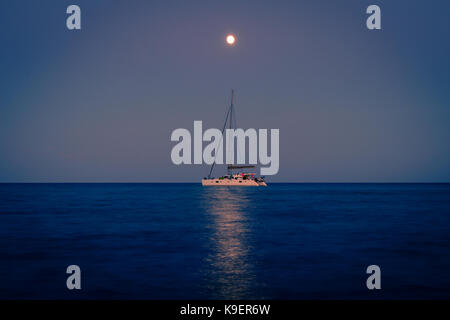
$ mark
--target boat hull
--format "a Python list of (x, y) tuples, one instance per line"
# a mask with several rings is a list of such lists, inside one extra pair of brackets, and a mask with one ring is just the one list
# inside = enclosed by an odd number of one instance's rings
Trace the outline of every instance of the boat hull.
[(240, 180), (232, 179), (202, 179), (202, 185), (205, 186), (266, 186), (268, 185), (264, 182), (257, 182), (253, 180), (244, 180), (238, 179)]

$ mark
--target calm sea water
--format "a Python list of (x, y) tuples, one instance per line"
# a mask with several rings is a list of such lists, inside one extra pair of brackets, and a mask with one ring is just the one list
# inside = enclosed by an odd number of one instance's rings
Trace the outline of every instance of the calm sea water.
[[(272, 184), (265, 188), (234, 188), (226, 187), (204, 188), (197, 184), (0, 184), (0, 298), (81, 298), (206, 299), (273, 298), (277, 299), (342, 298), (450, 298), (450, 184)], [(66, 290), (66, 267), (72, 264), (80, 265), (82, 272), (82, 291)], [(366, 267), (373, 264), (381, 266), (381, 291), (369, 291), (366, 287)]]

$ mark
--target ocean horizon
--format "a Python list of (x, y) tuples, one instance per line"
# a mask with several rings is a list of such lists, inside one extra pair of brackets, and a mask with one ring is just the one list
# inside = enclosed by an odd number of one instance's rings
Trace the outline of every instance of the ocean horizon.
[[(78, 182), (74, 181), (60, 182), (6, 182), (0, 182), (0, 184), (201, 184), (201, 180), (197, 181), (191, 181), (169, 182), (159, 181), (153, 182), (138, 182), (134, 181), (126, 182), (119, 181), (115, 182), (95, 181), (88, 182), (82, 181)], [(439, 182), (441, 181), (435, 182), (432, 181), (428, 182), (366, 182), (342, 182), (338, 181), (334, 182), (333, 181), (325, 182), (273, 182), (267, 181), (267, 185), (280, 184), (450, 184), (450, 182)]]

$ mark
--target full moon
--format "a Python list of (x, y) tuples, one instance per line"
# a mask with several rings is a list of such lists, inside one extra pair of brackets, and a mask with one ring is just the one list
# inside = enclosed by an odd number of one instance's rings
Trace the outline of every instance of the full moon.
[(230, 34), (231, 35), (227, 35), (226, 40), (226, 42), (230, 45), (234, 45), (236, 41), (236, 40), (235, 36)]

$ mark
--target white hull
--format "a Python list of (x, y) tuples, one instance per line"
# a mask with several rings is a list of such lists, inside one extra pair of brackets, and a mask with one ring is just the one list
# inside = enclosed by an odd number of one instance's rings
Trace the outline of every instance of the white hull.
[(202, 179), (202, 186), (267, 186), (266, 182), (260, 181), (262, 182), (256, 182), (255, 180), (231, 179)]

